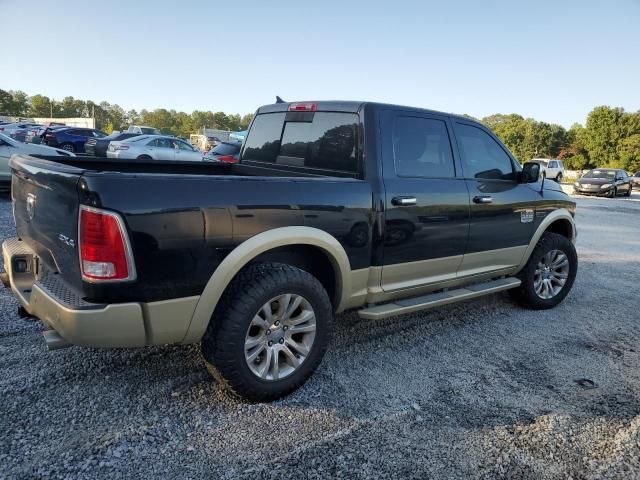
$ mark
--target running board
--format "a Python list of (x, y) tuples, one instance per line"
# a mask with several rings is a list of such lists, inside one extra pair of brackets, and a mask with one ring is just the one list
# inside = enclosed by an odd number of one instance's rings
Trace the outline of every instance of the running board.
[(461, 288), (433, 293), (417, 297), (396, 300), (390, 303), (376, 305), (362, 309), (358, 311), (359, 316), (364, 319), (380, 319), (398, 315), (410, 313), (454, 303), (514, 288), (521, 285), (521, 280), (513, 277), (509, 277), (471, 285)]

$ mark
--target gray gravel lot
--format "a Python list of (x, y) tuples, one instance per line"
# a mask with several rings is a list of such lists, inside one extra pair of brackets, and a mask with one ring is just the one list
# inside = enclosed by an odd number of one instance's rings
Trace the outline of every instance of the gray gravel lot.
[[(10, 478), (83, 477), (244, 478), (458, 478), (462, 477), (553, 478), (640, 478), (640, 199), (579, 199), (578, 228), (579, 272), (573, 291), (560, 307), (546, 312), (523, 311), (502, 294), (430, 312), (379, 321), (363, 321), (353, 314), (339, 316), (335, 339), (319, 371), (299, 392), (273, 404), (250, 404), (229, 398), (205, 372), (197, 345), (108, 350), (70, 348), (47, 353), (41, 335), (41, 324), (16, 317), (17, 302), (0, 286), (0, 476)], [(0, 196), (0, 239), (14, 234), (9, 198)]]

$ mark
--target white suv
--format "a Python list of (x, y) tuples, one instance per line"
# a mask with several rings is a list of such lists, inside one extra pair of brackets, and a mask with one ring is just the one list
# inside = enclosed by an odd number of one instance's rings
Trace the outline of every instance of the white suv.
[(531, 161), (539, 164), (541, 168), (541, 175), (546, 178), (554, 180), (559, 183), (561, 183), (563, 177), (564, 171), (564, 166), (562, 160), (552, 159), (548, 159), (536, 158), (531, 160)]

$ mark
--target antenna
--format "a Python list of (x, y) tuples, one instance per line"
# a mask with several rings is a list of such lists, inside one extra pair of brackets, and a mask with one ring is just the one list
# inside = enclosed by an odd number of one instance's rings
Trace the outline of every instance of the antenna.
[(276, 101), (275, 103), (277, 104), (282, 103), (286, 103), (281, 97), (276, 95)]

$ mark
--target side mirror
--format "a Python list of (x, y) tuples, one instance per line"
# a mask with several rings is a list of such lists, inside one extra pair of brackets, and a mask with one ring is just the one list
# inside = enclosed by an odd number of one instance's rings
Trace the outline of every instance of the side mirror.
[(521, 176), (521, 183), (535, 183), (539, 180), (540, 174), (540, 165), (535, 162), (525, 162), (522, 169)]

